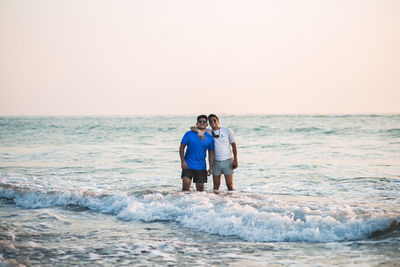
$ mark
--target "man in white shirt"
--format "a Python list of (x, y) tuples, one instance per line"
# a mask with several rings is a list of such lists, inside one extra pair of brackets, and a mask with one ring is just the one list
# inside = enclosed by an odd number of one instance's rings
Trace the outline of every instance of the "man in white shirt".
[(204, 130), (197, 129), (197, 127), (191, 127), (192, 130), (197, 132), (199, 137), (202, 139), (205, 131), (214, 137), (215, 156), (213, 170), (213, 175), (214, 191), (218, 191), (221, 183), (221, 177), (224, 173), (227, 188), (230, 191), (234, 190), (233, 183), (233, 170), (238, 167), (237, 148), (233, 132), (230, 128), (220, 127), (219, 122), (219, 118), (214, 114), (210, 114), (208, 117), (209, 123), (211, 127)]

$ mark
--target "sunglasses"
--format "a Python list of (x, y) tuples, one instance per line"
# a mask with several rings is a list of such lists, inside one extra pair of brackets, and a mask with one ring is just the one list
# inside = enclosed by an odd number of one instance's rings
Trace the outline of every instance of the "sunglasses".
[(212, 137), (214, 138), (218, 138), (221, 136), (219, 134), (215, 134), (212, 130), (211, 133), (212, 131)]
[(198, 123), (201, 124), (205, 124), (208, 122), (205, 120), (199, 120)]

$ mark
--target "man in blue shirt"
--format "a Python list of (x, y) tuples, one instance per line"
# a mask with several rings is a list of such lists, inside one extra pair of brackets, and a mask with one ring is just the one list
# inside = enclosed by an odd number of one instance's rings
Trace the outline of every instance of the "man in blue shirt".
[[(186, 132), (181, 141), (179, 151), (181, 162), (182, 172), (181, 176), (182, 180), (182, 191), (190, 191), (190, 186), (193, 177), (193, 182), (196, 183), (196, 191), (204, 191), (204, 183), (207, 183), (207, 176), (211, 175), (214, 162), (214, 140), (210, 134), (206, 133), (204, 135), (204, 139), (200, 138), (197, 133), (190, 131)], [(208, 125), (206, 115), (198, 115), (196, 125), (198, 129), (205, 130)], [(208, 149), (209, 168), (208, 173), (206, 169), (206, 152)], [(184, 152), (186, 147), (186, 153)]]

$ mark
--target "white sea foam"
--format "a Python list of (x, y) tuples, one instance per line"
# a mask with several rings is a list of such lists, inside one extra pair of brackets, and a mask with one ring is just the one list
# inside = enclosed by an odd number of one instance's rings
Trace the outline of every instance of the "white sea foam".
[(14, 200), (16, 205), (28, 208), (38, 208), (73, 205), (79, 206), (103, 213), (113, 215), (124, 221), (169, 221), (179, 223), (185, 227), (196, 229), (208, 233), (226, 236), (235, 236), (248, 241), (258, 241), (273, 242), (277, 241), (322, 242), (328, 242), (365, 239), (375, 232), (387, 229), (393, 220), (398, 221), (398, 217), (379, 210), (368, 208), (341, 206), (330, 204), (290, 206), (275, 200), (261, 200), (237, 194), (233, 197), (217, 195), (210, 193), (173, 193), (157, 192), (135, 196), (121, 194), (107, 195), (101, 192), (69, 191), (53, 191), (49, 192), (2, 186), (0, 190), (0, 197)]

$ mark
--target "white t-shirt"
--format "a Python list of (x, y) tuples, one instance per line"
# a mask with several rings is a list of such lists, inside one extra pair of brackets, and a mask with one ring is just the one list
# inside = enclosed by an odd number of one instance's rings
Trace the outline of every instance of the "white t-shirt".
[(230, 144), (235, 143), (235, 138), (233, 132), (230, 128), (220, 127), (220, 129), (214, 131), (208, 127), (205, 131), (211, 135), (213, 131), (215, 135), (219, 135), (219, 137), (218, 138), (214, 138), (215, 152), (215, 160), (220, 160), (218, 161), (230, 159), (234, 157), (233, 154)]

